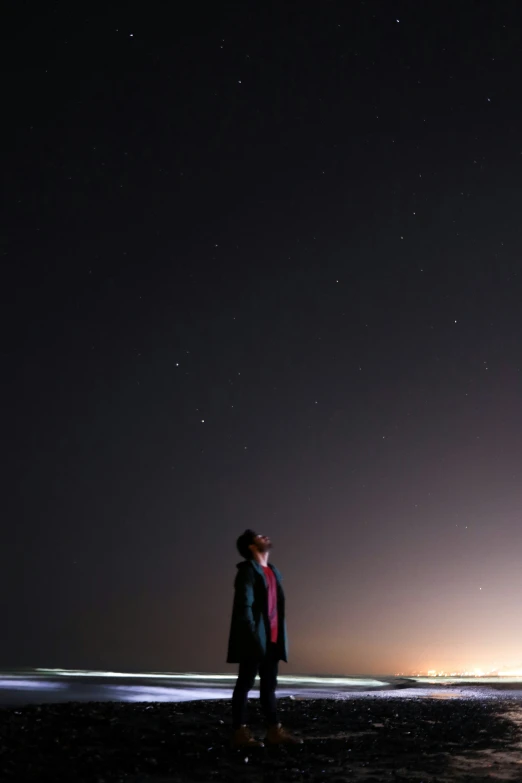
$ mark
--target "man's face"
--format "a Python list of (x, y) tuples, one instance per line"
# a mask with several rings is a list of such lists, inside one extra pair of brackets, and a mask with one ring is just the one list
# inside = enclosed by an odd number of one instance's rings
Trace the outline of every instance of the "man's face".
[(257, 550), (258, 552), (263, 553), (269, 551), (272, 546), (272, 543), (269, 537), (262, 534), (257, 534), (254, 539), (253, 545)]

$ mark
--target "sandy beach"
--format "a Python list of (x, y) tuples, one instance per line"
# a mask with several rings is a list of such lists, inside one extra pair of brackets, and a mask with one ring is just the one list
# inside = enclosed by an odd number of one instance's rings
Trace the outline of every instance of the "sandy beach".
[[(448, 688), (431, 698), (397, 695), (330, 699), (280, 699), (281, 718), (285, 725), (305, 740), (303, 746), (260, 749), (249, 753), (229, 750), (230, 704), (221, 700), (175, 703), (68, 703), (0, 709), (0, 781), (80, 781), (144, 783), (183, 783), (187, 781), (246, 781), (300, 781), (342, 783), (349, 781), (416, 781), (425, 783), (522, 779), (522, 702), (499, 694), (469, 699)], [(263, 729), (256, 699), (251, 701), (252, 729), (261, 736)]]

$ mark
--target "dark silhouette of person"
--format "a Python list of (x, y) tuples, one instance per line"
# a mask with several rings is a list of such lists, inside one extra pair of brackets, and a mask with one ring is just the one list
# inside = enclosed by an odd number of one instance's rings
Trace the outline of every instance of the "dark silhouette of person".
[(285, 599), (280, 572), (267, 562), (272, 544), (269, 537), (247, 529), (237, 540), (237, 548), (244, 560), (238, 564), (234, 587), (234, 599), (228, 649), (227, 663), (239, 663), (238, 678), (233, 692), (232, 705), (233, 730), (232, 747), (263, 747), (264, 743), (254, 738), (247, 724), (247, 698), (258, 674), (260, 678), (260, 701), (267, 725), (266, 742), (270, 744), (302, 743), (278, 723), (276, 693), (279, 660), (287, 662), (287, 639), (285, 615)]

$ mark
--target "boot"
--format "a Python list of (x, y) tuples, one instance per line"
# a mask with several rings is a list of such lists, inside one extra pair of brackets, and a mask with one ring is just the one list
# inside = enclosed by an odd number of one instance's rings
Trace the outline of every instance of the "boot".
[(249, 748), (260, 748), (264, 747), (264, 743), (258, 740), (253, 737), (249, 728), (246, 726), (241, 726), (235, 730), (231, 742), (232, 749)]
[(302, 744), (303, 740), (294, 736), (283, 728), (281, 724), (272, 724), (268, 729), (265, 741), (269, 744), (273, 745), (284, 744)]

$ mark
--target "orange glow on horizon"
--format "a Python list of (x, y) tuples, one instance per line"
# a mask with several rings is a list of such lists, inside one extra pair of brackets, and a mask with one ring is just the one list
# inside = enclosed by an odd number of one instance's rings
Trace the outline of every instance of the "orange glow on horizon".
[[(486, 667), (482, 668), (476, 667), (461, 669), (454, 668), (448, 669), (442, 667), (438, 668), (418, 669), (410, 673), (409, 676), (426, 677), (488, 677), (522, 677), (522, 666), (510, 667)], [(403, 671), (397, 676), (408, 676)]]

